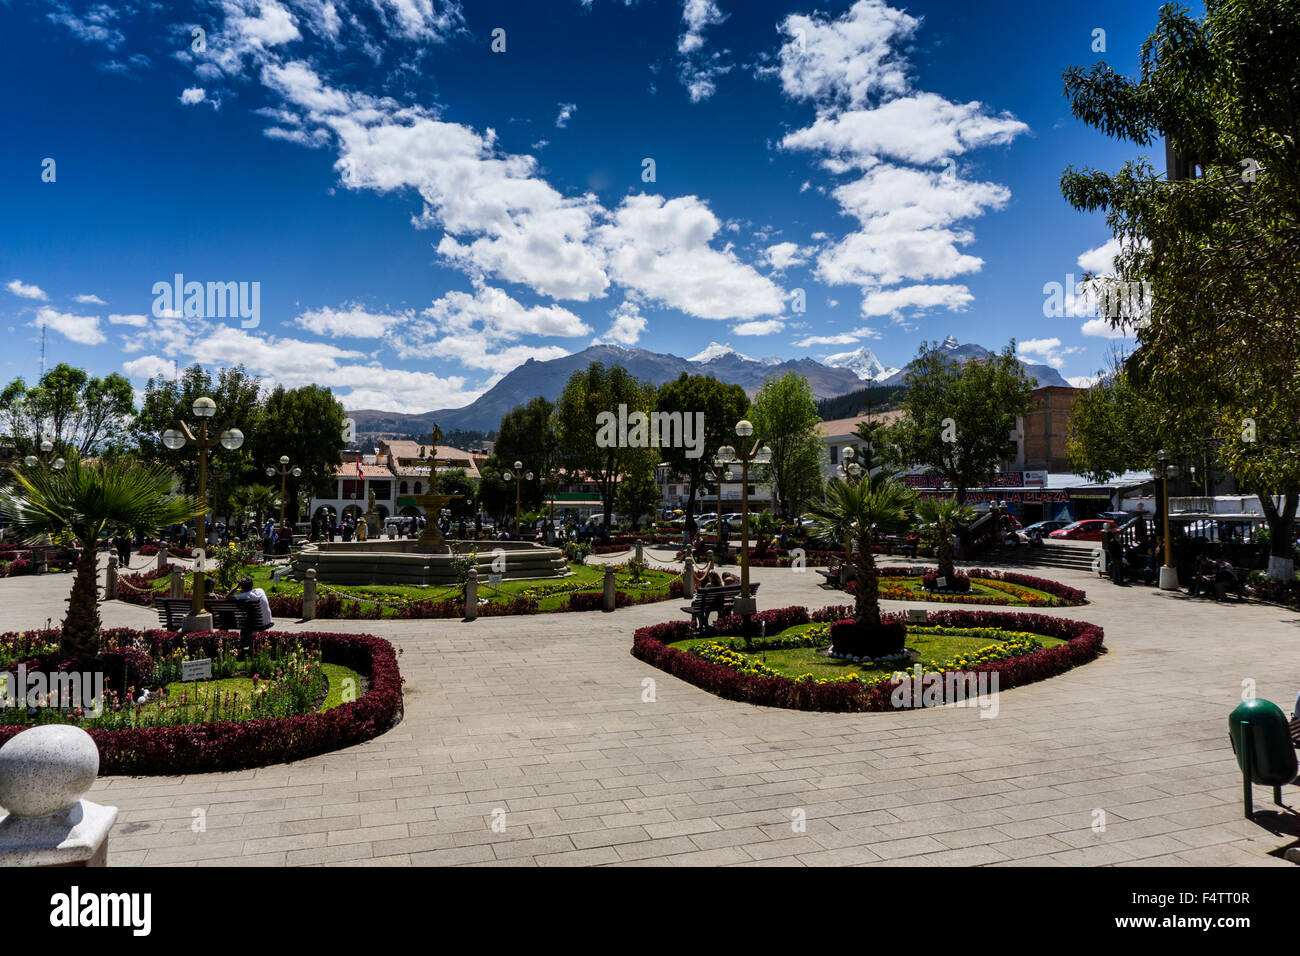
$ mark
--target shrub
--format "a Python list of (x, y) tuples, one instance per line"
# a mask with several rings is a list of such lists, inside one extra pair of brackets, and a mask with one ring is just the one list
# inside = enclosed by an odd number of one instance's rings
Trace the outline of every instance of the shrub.
[(969, 591), (970, 586), (970, 577), (965, 575), (955, 573), (945, 579), (941, 590), (939, 583), (939, 577), (937, 571), (933, 573), (928, 573), (923, 576), (923, 587), (927, 590), (939, 590), (959, 592)]
[(879, 627), (870, 627), (850, 618), (832, 624), (830, 632), (832, 652), (842, 656), (876, 658), (901, 653), (905, 647), (906, 624), (901, 620), (883, 622)]
[[(341, 664), (368, 678), (369, 688), (356, 699), (327, 711), (287, 718), (205, 723), (142, 729), (88, 731), (100, 751), (100, 774), (183, 774), (237, 770), (297, 760), (368, 740), (388, 730), (400, 719), (402, 707), (402, 680), (392, 644), (370, 635), (305, 632), (289, 634), (263, 633), (254, 637), (254, 647), (286, 642), (319, 649), (325, 662)], [(220, 642), (239, 642), (238, 633), (209, 631), (181, 635), (165, 631), (119, 629), (102, 633), (102, 641), (116, 653), (133, 646), (140, 653), (162, 658), (182, 646), (189, 656), (215, 656)], [(0, 633), (0, 646), (29, 640), (28, 634)], [(27, 727), (0, 725), (0, 745)], [(58, 639), (58, 630), (40, 632)]]

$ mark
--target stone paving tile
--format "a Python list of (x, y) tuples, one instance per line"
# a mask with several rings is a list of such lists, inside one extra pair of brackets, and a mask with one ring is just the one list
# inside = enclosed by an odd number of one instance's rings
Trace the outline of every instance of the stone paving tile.
[[(1144, 588), (1118, 588), (1083, 572), (1049, 569), (1039, 573), (1089, 591), (1089, 605), (1047, 612), (1104, 626), (1110, 653), (1066, 675), (1003, 692), (995, 720), (963, 708), (872, 714), (802, 713), (724, 701), (648, 667), (627, 654), (633, 628), (679, 617), (674, 602), (586, 614), (540, 615), (519, 621), (277, 621), (277, 630), (366, 630), (398, 645), (408, 690), (403, 723), (374, 741), (289, 765), (229, 773), (97, 780), (89, 798), (121, 808), (109, 852), (113, 865), (567, 865), (1291, 865), (1271, 854), (1298, 838), (1241, 818), (1239, 775), (1222, 727), (1240, 692), (1223, 674), (1260, 674), (1259, 695), (1287, 704), (1300, 684), (1300, 663), (1277, 653), (1294, 635), (1293, 613), (1256, 605), (1211, 605)], [(0, 630), (30, 627), (60, 615), (69, 582), (62, 576), (0, 580)], [(779, 569), (754, 569), (765, 607), (835, 603), (811, 578)], [(154, 626), (149, 609), (109, 602), (101, 607), (105, 626)], [(640, 702), (641, 679), (657, 680), (657, 702)], [(195, 807), (207, 812), (207, 833), (189, 829)], [(506, 810), (507, 832), (491, 832), (492, 812)], [(804, 809), (805, 833), (791, 830), (793, 809)], [(1098, 808), (1105, 811), (1106, 832), (1091, 830)], [(1258, 788), (1260, 811), (1268, 807), (1268, 790)], [(924, 605), (887, 601), (889, 610)]]

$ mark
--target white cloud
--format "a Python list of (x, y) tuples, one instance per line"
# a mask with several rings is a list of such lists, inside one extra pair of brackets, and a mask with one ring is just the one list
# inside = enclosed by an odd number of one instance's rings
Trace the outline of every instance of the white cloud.
[(825, 345), (843, 345), (856, 343), (860, 338), (848, 332), (835, 335), (827, 336), (809, 336), (793, 342), (794, 347), (803, 348)]
[(119, 13), (108, 3), (92, 3), (80, 14), (74, 13), (68, 5), (60, 0), (52, 0), (53, 12), (46, 14), (50, 21), (64, 26), (71, 31), (74, 36), (86, 43), (99, 43), (110, 49), (115, 49), (125, 41), (125, 37), (114, 23)]
[(902, 315), (904, 309), (918, 309), (925, 310), (943, 308), (953, 312), (962, 311), (973, 301), (973, 296), (965, 285), (915, 285), (892, 289), (870, 291), (864, 295), (861, 310), (862, 316)]
[(776, 334), (784, 330), (784, 322), (780, 318), (770, 320), (745, 322), (732, 326), (732, 334), (744, 336), (759, 336)]
[(75, 302), (82, 304), (106, 305), (107, 303), (96, 295), (92, 294), (81, 294), (73, 297)]
[(843, 16), (833, 20), (820, 15), (787, 17), (780, 26), (787, 39), (780, 52), (779, 76), (785, 93), (793, 99), (814, 101), (818, 110), (813, 124), (785, 135), (781, 147), (820, 154), (822, 166), (834, 175), (853, 174), (857, 177), (834, 188), (831, 193), (845, 214), (856, 219), (860, 228), (823, 247), (817, 258), (816, 276), (828, 285), (851, 284), (863, 288), (863, 315), (891, 314), (903, 321), (902, 309), (945, 308), (959, 312), (973, 300), (968, 288), (958, 285), (922, 285), (892, 290), (884, 288), (902, 283), (949, 279), (981, 269), (984, 260), (960, 250), (974, 240), (973, 232), (956, 224), (1007, 204), (1011, 194), (1004, 186), (963, 178), (954, 158), (974, 149), (1010, 143), (1029, 128), (1008, 113), (994, 115), (980, 102), (956, 103), (931, 92), (912, 90), (906, 58), (897, 51), (915, 35), (922, 21), (879, 0), (858, 0)]
[(1084, 252), (1077, 259), (1078, 266), (1089, 273), (1106, 276), (1115, 275), (1115, 257), (1120, 253), (1120, 242), (1118, 238), (1112, 238), (1102, 245)]
[(1081, 351), (1081, 347), (1063, 347), (1060, 339), (1055, 337), (1040, 339), (1028, 339), (1017, 343), (1017, 351), (1020, 355), (1038, 359), (1041, 363), (1046, 364), (1058, 370), (1064, 367), (1064, 357)]
[(100, 329), (100, 321), (98, 316), (85, 316), (62, 313), (48, 306), (39, 309), (36, 318), (32, 325), (39, 328), (43, 326), (58, 332), (71, 341), (86, 345), (95, 345), (103, 343), (107, 338)]
[(704, 51), (706, 30), (710, 26), (720, 24), (727, 19), (715, 0), (683, 0), (683, 18), (684, 29), (677, 42), (677, 50), (680, 56), (679, 79), (687, 89), (689, 100), (697, 103), (712, 96), (716, 89), (716, 77), (730, 72), (732, 67), (722, 61), (722, 54), (716, 52), (706, 55)]
[(630, 347), (636, 345), (647, 326), (647, 319), (641, 315), (638, 306), (633, 302), (625, 301), (610, 313), (614, 321), (604, 335), (593, 340), (591, 344), (612, 343)]
[(831, 22), (818, 16), (791, 15), (782, 22), (781, 29), (790, 40), (781, 47), (779, 73), (784, 92), (793, 99), (838, 100), (853, 106), (862, 103), (871, 95), (886, 94), (901, 95), (907, 88), (906, 62), (895, 52), (895, 43), (911, 38), (921, 21), (889, 6), (881, 0), (859, 0), (843, 17)]
[(164, 359), (155, 355), (149, 355), (124, 362), (122, 366), (125, 373), (131, 378), (146, 379), (170, 378), (175, 367), (172, 361)]
[(1134, 336), (1134, 331), (1122, 328), (1118, 329), (1113, 327), (1108, 319), (1097, 317), (1088, 320), (1081, 325), (1082, 334), (1089, 336), (1113, 339), (1130, 338)]
[(558, 128), (566, 128), (569, 120), (576, 111), (578, 106), (574, 103), (561, 103), (559, 113), (554, 124)]
[(780, 287), (737, 258), (730, 250), (716, 250), (709, 245), (721, 226), (717, 217), (694, 195), (665, 200), (663, 196), (640, 194), (627, 197), (614, 213), (612, 223), (597, 230), (598, 238), (608, 251), (610, 274), (619, 282), (655, 301), (702, 319), (748, 319), (781, 313), (785, 296)]
[(134, 327), (146, 327), (150, 322), (150, 317), (140, 314), (110, 314), (107, 319), (111, 325), (124, 325)]
[(395, 326), (412, 321), (415, 313), (411, 310), (395, 313), (378, 313), (369, 311), (359, 304), (354, 302), (337, 309), (329, 307), (306, 311), (291, 321), (294, 326), (321, 335), (332, 337), (381, 338)]
[(812, 250), (791, 242), (782, 242), (767, 247), (764, 251), (764, 258), (776, 271), (783, 271), (792, 266), (801, 266), (808, 262), (807, 256)]
[(6, 284), (8, 291), (17, 296), (24, 298), (45, 301), (49, 300), (47, 295), (39, 286), (24, 284), (20, 279), (15, 279)]
[(179, 100), (186, 105), (194, 105), (203, 102), (206, 98), (206, 92), (203, 88), (197, 87), (183, 89)]

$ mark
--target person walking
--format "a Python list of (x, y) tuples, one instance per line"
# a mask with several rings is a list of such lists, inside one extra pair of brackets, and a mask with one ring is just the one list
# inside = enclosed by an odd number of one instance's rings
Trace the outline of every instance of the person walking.
[(1124, 563), (1124, 550), (1122, 540), (1116, 532), (1111, 531), (1106, 533), (1104, 545), (1107, 555), (1111, 579), (1114, 584), (1121, 585), (1125, 584)]

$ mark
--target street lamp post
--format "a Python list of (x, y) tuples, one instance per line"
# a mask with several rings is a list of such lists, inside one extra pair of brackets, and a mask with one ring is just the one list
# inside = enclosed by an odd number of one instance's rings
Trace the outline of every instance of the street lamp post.
[(39, 447), (41, 453), (40, 457), (29, 455), (23, 460), (28, 467), (35, 467), (41, 464), (47, 464), (55, 470), (61, 470), (66, 464), (62, 457), (55, 458), (51, 462), (49, 456), (53, 453), (54, 444), (47, 438), (42, 438)]
[(1161, 484), (1160, 488), (1163, 516), (1164, 563), (1159, 572), (1159, 588), (1163, 590), (1177, 590), (1179, 586), (1177, 571), (1172, 560), (1172, 542), (1170, 534), (1170, 516), (1168, 487), (1169, 471), (1169, 453), (1164, 449), (1157, 451), (1158, 474)]
[(290, 469), (288, 456), (281, 456), (279, 460), (279, 468), (268, 466), (266, 472), (268, 477), (280, 476), (282, 480), (280, 519), (280, 526), (282, 530), (285, 525), (286, 485), (287, 477), (291, 475), (296, 478), (301, 476), (301, 470), (298, 466)]
[[(748, 493), (748, 472), (750, 463), (761, 465), (771, 463), (772, 451), (759, 439), (747, 452), (743, 442), (739, 450), (729, 445), (720, 446), (717, 454), (724, 464), (739, 462), (741, 466), (741, 492), (742, 514), (741, 545), (741, 593), (734, 605), (733, 611), (746, 619), (745, 632), (749, 630), (748, 618), (755, 613), (756, 604), (750, 592), (748, 542), (749, 536)], [(742, 440), (749, 439), (753, 433), (753, 426), (747, 419), (736, 423), (735, 432)]]
[[(199, 469), (199, 498), (201, 509), (196, 519), (200, 547), (206, 546), (206, 480), (208, 451), (218, 445), (232, 451), (242, 447), (244, 434), (226, 422), (213, 437), (209, 437), (208, 420), (216, 414), (216, 404), (211, 398), (204, 396), (194, 400), (192, 412), (201, 422), (200, 436), (196, 437), (184, 422), (177, 420), (172, 428), (165, 430), (161, 437), (165, 447), (176, 451), (189, 444), (198, 449)], [(205, 572), (198, 567), (201, 562), (196, 561), (194, 572), (192, 610), (183, 623), (183, 631), (206, 630), (212, 627), (211, 615), (206, 612), (203, 605)]]
[(520, 501), (522, 480), (534, 480), (534, 474), (530, 471), (525, 474), (520, 472), (523, 467), (522, 461), (514, 461), (514, 473), (508, 470), (503, 473), (503, 477), (507, 482), (514, 480), (516, 484), (516, 501), (514, 531), (517, 540), (519, 533)]
[[(855, 483), (862, 476), (862, 466), (855, 461), (856, 453), (852, 446), (846, 446), (841, 453), (843, 461), (837, 468), (838, 476), (851, 483)], [(846, 538), (845, 559), (847, 563), (852, 564), (852, 533)]]

